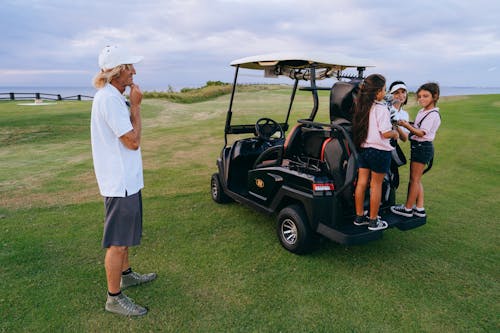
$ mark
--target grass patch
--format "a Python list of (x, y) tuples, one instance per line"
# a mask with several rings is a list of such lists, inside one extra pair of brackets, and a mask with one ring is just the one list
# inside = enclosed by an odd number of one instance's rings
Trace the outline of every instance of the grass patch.
[[(498, 123), (500, 119), (499, 94), (441, 99), (440, 104), (443, 122), (436, 140), (436, 157), (433, 170), (423, 177), (429, 224), (412, 232), (388, 230), (382, 240), (361, 246), (347, 247), (324, 241), (317, 251), (307, 256), (292, 255), (280, 247), (274, 229), (275, 217), (260, 214), (238, 204), (218, 205), (211, 201), (209, 190), (210, 175), (216, 170), (215, 161), (224, 143), (223, 132), (228, 95), (193, 104), (177, 104), (164, 99), (146, 99), (143, 103), (143, 154), (146, 186), (144, 190), (145, 226), (142, 246), (132, 249), (132, 262), (137, 271), (158, 271), (159, 279), (148, 286), (132, 288), (126, 293), (151, 311), (146, 317), (130, 320), (104, 312), (106, 286), (101, 245), (103, 206), (93, 174), (90, 147), (90, 102), (59, 102), (55, 105), (39, 107), (18, 106), (15, 102), (0, 102), (0, 248), (0, 332), (53, 331), (102, 332), (139, 331), (186, 332), (328, 332), (336, 331), (489, 332), (499, 329), (499, 229), (495, 210), (500, 196)], [(289, 98), (284, 89), (257, 92), (242, 91), (235, 105), (235, 118), (250, 122), (264, 115), (282, 122)], [(310, 94), (299, 92), (292, 121), (310, 113)], [(412, 118), (416, 115), (417, 107), (412, 101), (408, 108)], [(402, 185), (397, 196), (402, 200), (407, 189)], [(321, 105), (325, 105), (329, 95), (321, 93)], [(404, 167), (401, 171), (404, 184), (409, 172)], [(326, 108), (321, 107), (322, 118), (327, 119)]]
[[(232, 86), (231, 84), (218, 81), (208, 81), (205, 86), (198, 88), (183, 88), (179, 92), (175, 92), (172, 88), (165, 92), (160, 91), (144, 92), (144, 98), (165, 99), (171, 102), (188, 104), (207, 101), (224, 95), (231, 94)], [(237, 86), (239, 91), (259, 91), (273, 89), (279, 89), (283, 86), (277, 85), (265, 85), (241, 84)]]

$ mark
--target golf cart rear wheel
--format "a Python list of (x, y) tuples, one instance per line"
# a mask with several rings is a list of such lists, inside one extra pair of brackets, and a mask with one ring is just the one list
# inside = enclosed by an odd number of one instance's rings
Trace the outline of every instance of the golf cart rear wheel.
[(307, 217), (302, 207), (298, 205), (293, 205), (286, 207), (279, 213), (277, 227), (277, 232), (279, 240), (282, 246), (289, 251), (296, 254), (302, 254), (310, 252), (312, 249), (314, 241), (316, 238), (307, 221)]
[(229, 197), (225, 194), (220, 181), (219, 175), (218, 173), (214, 173), (211, 178), (211, 196), (214, 201), (218, 203), (227, 203), (232, 201), (230, 197)]

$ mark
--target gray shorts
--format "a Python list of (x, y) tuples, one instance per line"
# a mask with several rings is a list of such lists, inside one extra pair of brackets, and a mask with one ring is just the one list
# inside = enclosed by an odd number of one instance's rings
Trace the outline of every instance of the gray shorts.
[(138, 193), (125, 197), (104, 197), (105, 213), (105, 219), (102, 243), (102, 248), (107, 248), (111, 246), (135, 246), (140, 244), (142, 233), (142, 198), (140, 190)]

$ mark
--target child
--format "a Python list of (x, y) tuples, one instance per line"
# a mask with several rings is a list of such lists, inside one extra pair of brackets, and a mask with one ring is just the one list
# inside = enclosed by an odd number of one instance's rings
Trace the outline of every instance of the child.
[[(391, 159), (391, 152), (393, 148), (390, 143), (391, 138), (397, 140), (399, 136), (397, 131), (392, 129), (389, 113), (383, 99), (385, 95), (385, 78), (377, 73), (367, 77), (360, 86), (354, 112), (353, 123), (353, 139), (359, 150), (358, 160), (359, 166), (357, 182), (355, 190), (355, 202), (356, 216), (353, 224), (360, 226), (367, 225), (369, 230), (381, 230), (387, 228), (387, 222), (381, 220), (378, 214), (382, 193), (382, 183), (385, 175), (389, 170)], [(364, 216), (364, 202), (366, 190), (370, 186), (370, 202), (369, 217)]]
[(418, 113), (413, 126), (405, 120), (401, 120), (397, 123), (410, 131), (411, 150), (410, 179), (406, 203), (404, 205), (392, 206), (391, 211), (395, 214), (407, 217), (411, 217), (414, 215), (420, 217), (426, 217), (424, 206), (424, 192), (421, 180), (425, 166), (433, 159), (434, 153), (433, 141), (441, 122), (439, 110), (436, 106), (440, 92), (438, 84), (434, 83), (425, 83), (417, 91), (417, 99), (422, 108)]
[[(389, 93), (393, 96), (392, 105), (390, 110), (391, 114), (391, 120), (396, 121), (402, 120), (409, 121), (409, 114), (402, 107), (407, 104), (408, 96), (408, 89), (403, 81), (394, 81), (389, 88)], [(398, 127), (397, 128), (399, 135), (400, 141), (406, 142), (408, 138), (409, 131), (405, 128)]]
[[(390, 105), (391, 122), (396, 125), (399, 120), (409, 121), (409, 113), (403, 109), (403, 106), (407, 104), (408, 96), (408, 89), (403, 81), (393, 81), (389, 88), (389, 92), (392, 96), (392, 102)], [(390, 167), (391, 173), (391, 181), (392, 185), (396, 190), (399, 186), (399, 167), (403, 164), (398, 164), (395, 159), (392, 159)], [(404, 161), (406, 164), (406, 159), (396, 140), (391, 140), (391, 144), (396, 148), (392, 153), (396, 156), (399, 161)], [(409, 131), (405, 128), (401, 126), (395, 126), (395, 128), (398, 132), (400, 141), (407, 142)], [(398, 151), (403, 155), (403, 156), (399, 156)], [(404, 160), (401, 159), (404, 157)]]

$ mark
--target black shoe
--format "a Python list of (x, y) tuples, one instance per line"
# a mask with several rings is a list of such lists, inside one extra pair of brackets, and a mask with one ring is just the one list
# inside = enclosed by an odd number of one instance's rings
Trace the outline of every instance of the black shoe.
[(400, 205), (396, 206), (391, 206), (390, 209), (392, 213), (402, 216), (407, 217), (413, 217), (413, 215), (414, 211), (411, 209), (408, 210), (404, 205)]
[(413, 215), (414, 215), (418, 217), (426, 217), (426, 213), (424, 208), (421, 209), (413, 208)]
[(356, 216), (353, 223), (357, 226), (364, 226), (369, 224), (369, 221), (367, 217), (365, 216), (360, 216), (356, 215)]

